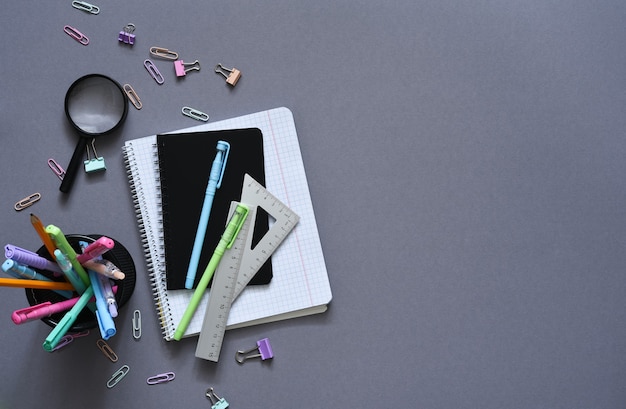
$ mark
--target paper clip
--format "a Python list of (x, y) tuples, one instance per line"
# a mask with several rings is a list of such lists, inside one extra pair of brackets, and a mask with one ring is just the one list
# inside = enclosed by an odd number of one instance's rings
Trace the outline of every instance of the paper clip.
[(209, 120), (209, 115), (203, 112), (197, 110), (193, 108), (186, 106), (182, 108), (182, 114), (194, 119), (206, 122), (207, 121)]
[(72, 1), (72, 7), (73, 7), (80, 10), (88, 12), (92, 14), (99, 14), (100, 10), (100, 8), (99, 7), (83, 1)]
[(132, 330), (133, 338), (136, 339), (140, 339), (141, 335), (141, 314), (139, 310), (135, 310), (133, 314), (132, 323)]
[(14, 208), (16, 211), (20, 211), (25, 209), (41, 199), (41, 194), (39, 193), (34, 193), (22, 199), (16, 203), (15, 202)]
[[(200, 65), (198, 60), (196, 60), (192, 63), (186, 63), (185, 64), (183, 60), (176, 60), (178, 61), (174, 61), (175, 72), (177, 77), (187, 76), (186, 75), (186, 73), (190, 71), (195, 70), (200, 71)], [(188, 67), (190, 68), (185, 68)]]
[(91, 158), (90, 153), (89, 146), (86, 147), (87, 153), (87, 159), (84, 163), (85, 172), (89, 173), (106, 170), (106, 165), (103, 157), (98, 157), (97, 152), (95, 148), (95, 138), (92, 138), (91, 143), (91, 147), (93, 151), (95, 157)]
[(169, 50), (165, 48), (157, 47), (151, 47), (149, 50), (150, 54), (155, 55), (153, 56), (157, 57), (170, 60), (177, 60), (179, 56), (176, 52)]
[(142, 108), (142, 104), (140, 98), (130, 84), (124, 84), (123, 87), (124, 91), (127, 96), (129, 100), (135, 107), (138, 110)]
[(205, 392), (206, 397), (210, 400), (212, 405), (211, 408), (214, 409), (225, 409), (229, 407), (228, 403), (224, 398), (220, 398), (214, 391), (212, 387), (208, 389), (207, 388), (206, 394)]
[(120, 382), (126, 375), (129, 372), (130, 368), (128, 365), (124, 365), (121, 367), (115, 372), (113, 374), (106, 384), (108, 388), (112, 388)]
[(49, 160), (48, 158), (48, 165), (55, 174), (62, 181), (65, 174), (65, 171), (54, 159), (50, 158)]
[(173, 372), (168, 372), (160, 374), (147, 378), (146, 382), (150, 385), (154, 385), (171, 381), (175, 378), (175, 373)]
[(164, 78), (152, 61), (148, 59), (147, 58), (144, 62), (144, 66), (155, 81), (160, 85), (164, 83)]
[(241, 72), (237, 69), (233, 67), (232, 69), (226, 68), (221, 64), (217, 64), (215, 68), (215, 72), (220, 74), (226, 78), (226, 83), (232, 86), (235, 86), (241, 76)]
[(87, 46), (89, 43), (89, 39), (77, 29), (68, 25), (65, 25), (63, 29), (64, 29), (64, 32), (77, 41), (83, 45)]
[(118, 357), (114, 351), (111, 348), (103, 339), (99, 339), (96, 343), (98, 347), (103, 353), (103, 354), (113, 362), (117, 362), (118, 361)]
[(56, 351), (66, 346), (73, 341), (74, 337), (71, 335), (69, 334), (62, 337), (56, 347), (55, 347), (50, 351), (52, 352)]
[(265, 338), (257, 341), (257, 347), (252, 348), (246, 351), (237, 351), (235, 357), (236, 361), (241, 364), (247, 359), (260, 357), (263, 360), (273, 358), (273, 351), (269, 342), (269, 338)]
[(133, 45), (134, 45), (135, 40), (135, 36), (133, 33), (135, 30), (135, 25), (131, 23), (129, 23), (124, 27), (122, 31), (120, 31), (118, 37), (118, 41), (126, 44)]

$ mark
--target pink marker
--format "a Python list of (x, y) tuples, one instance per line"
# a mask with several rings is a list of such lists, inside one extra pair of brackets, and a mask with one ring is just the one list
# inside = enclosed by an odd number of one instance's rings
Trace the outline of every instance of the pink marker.
[[(14, 311), (11, 317), (13, 322), (18, 325), (24, 323), (47, 317), (57, 313), (68, 311), (76, 304), (80, 297), (76, 297), (68, 300), (55, 303), (52, 303), (48, 301), (43, 303)], [(113, 286), (113, 292), (117, 293), (117, 286)], [(92, 297), (91, 301), (95, 301), (95, 297)]]
[(114, 241), (107, 237), (103, 236), (98, 239), (87, 246), (82, 254), (77, 255), (77, 261), (81, 264), (98, 257), (110, 250), (114, 247)]

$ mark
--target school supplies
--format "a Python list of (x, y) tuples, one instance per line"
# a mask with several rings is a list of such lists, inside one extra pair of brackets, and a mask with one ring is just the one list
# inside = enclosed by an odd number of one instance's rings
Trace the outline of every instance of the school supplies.
[(239, 80), (241, 76), (241, 72), (236, 68), (225, 68), (221, 63), (216, 65), (215, 72), (223, 76), (226, 80), (227, 84), (234, 87)]
[[(259, 112), (227, 120), (204, 124), (191, 128), (181, 129), (178, 133), (247, 128), (258, 128), (262, 132), (265, 166), (265, 187), (301, 217), (298, 225), (271, 258), (273, 277), (270, 285), (249, 288), (241, 293), (233, 305), (228, 317), (227, 329), (251, 325), (325, 312), (332, 295), (295, 126), (293, 115), (289, 109), (282, 107)], [(158, 154), (155, 135), (126, 141), (123, 148), (131, 192), (136, 208), (138, 227), (141, 233), (146, 263), (148, 267), (158, 316), (165, 340), (170, 341), (191, 296), (191, 290), (168, 290), (166, 284), (165, 253), (162, 243), (163, 238), (160, 199), (160, 187), (158, 163), (155, 158)], [(186, 331), (187, 336), (198, 334), (201, 328), (203, 314), (196, 314)], [(197, 309), (205, 311), (209, 296), (205, 294)]]
[(20, 211), (25, 209), (29, 207), (41, 199), (42, 195), (38, 192), (36, 192), (22, 199), (15, 203), (14, 208), (16, 211)]
[(224, 141), (218, 141), (216, 147), (217, 153), (212, 165), (206, 190), (197, 230), (185, 281), (185, 288), (192, 289), (194, 282), (199, 260), (206, 231), (208, 224), (212, 206), (216, 191), (221, 185), (231, 145)]
[(209, 115), (203, 112), (193, 108), (185, 106), (181, 110), (183, 115), (190, 117), (190, 118), (205, 122), (209, 120)]
[[(237, 297), (260, 268), (279, 247), (295, 227), (299, 220), (299, 216), (290, 209), (247, 174), (244, 179), (241, 197), (241, 202), (245, 204), (251, 209), (253, 214), (260, 208), (265, 210), (275, 220), (271, 228), (256, 245), (252, 247), (252, 238), (248, 233), (248, 228), (238, 236), (239, 242), (231, 251), (226, 259), (220, 265), (212, 287), (198, 341), (195, 356), (201, 358), (217, 362), (218, 360), (229, 313)], [(248, 225), (253, 225), (253, 221), (249, 220)]]
[(201, 71), (200, 70), (200, 65), (198, 60), (196, 60), (192, 63), (186, 63), (185, 64), (183, 60), (175, 60), (174, 63), (175, 73), (177, 77), (182, 77), (186, 76), (187, 73), (193, 70)]
[[(221, 177), (220, 189), (213, 199), (210, 215), (199, 258), (196, 262), (202, 268), (207, 265), (219, 241), (227, 221), (231, 201), (239, 199), (245, 174), (249, 173), (261, 181), (265, 180), (264, 163), (263, 136), (258, 128), (226, 130), (157, 135), (158, 172), (160, 179), (160, 190), (164, 249), (167, 275), (166, 280), (167, 288), (177, 290), (186, 288), (186, 274), (188, 270), (202, 211), (217, 145), (221, 141), (230, 144), (227, 168)], [(272, 266), (268, 262), (254, 279), (251, 285), (268, 284), (272, 277)], [(261, 222), (256, 226), (254, 238), (259, 239), (268, 228), (269, 222), (266, 214)], [(196, 277), (191, 287), (195, 287), (200, 277)], [(181, 166), (181, 157), (185, 158), (184, 166)]]
[(237, 350), (235, 357), (236, 361), (241, 364), (245, 362), (247, 359), (256, 358), (260, 358), (263, 360), (273, 358), (274, 354), (268, 338), (264, 338), (257, 341), (256, 346), (250, 349), (246, 350)]
[(65, 282), (50, 281), (36, 280), (20, 279), (16, 278), (0, 278), (0, 287), (14, 287), (23, 288), (42, 289), (53, 290), (68, 291), (72, 291), (74, 288), (71, 283)]
[(238, 235), (241, 230), (248, 215), (249, 208), (242, 204), (238, 204), (226, 227), (226, 228), (197, 286), (188, 305), (183, 314), (174, 334), (174, 339), (179, 340), (182, 338), (188, 325), (195, 312), (206, 289), (226, 250), (231, 248)]
[(125, 26), (124, 26), (123, 30), (119, 32), (118, 37), (118, 41), (125, 44), (134, 45), (135, 41), (135, 34), (133, 34), (136, 28), (134, 24), (130, 23)]

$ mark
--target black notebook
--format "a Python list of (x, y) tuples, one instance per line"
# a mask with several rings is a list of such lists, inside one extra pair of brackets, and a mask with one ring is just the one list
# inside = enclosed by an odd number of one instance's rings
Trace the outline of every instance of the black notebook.
[[(200, 217), (211, 168), (217, 152), (217, 142), (221, 140), (230, 143), (230, 148), (220, 188), (215, 193), (195, 279), (194, 289), (200, 279), (217, 245), (226, 225), (231, 201), (240, 201), (244, 175), (247, 173), (265, 186), (263, 139), (262, 132), (258, 128), (238, 129), (177, 134), (157, 134), (157, 147), (160, 175), (163, 228), (167, 289), (183, 289)], [(251, 281), (251, 285), (268, 284), (272, 278), (272, 265), (268, 260)], [(269, 222), (267, 214), (257, 216), (253, 238), (253, 246), (267, 231)]]

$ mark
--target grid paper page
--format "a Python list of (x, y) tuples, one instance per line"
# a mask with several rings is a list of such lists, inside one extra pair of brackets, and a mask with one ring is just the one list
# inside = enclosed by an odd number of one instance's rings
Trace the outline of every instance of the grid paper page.
[[(292, 113), (289, 109), (283, 107), (235, 118), (185, 129), (176, 132), (192, 132), (240, 128), (259, 128), (263, 135), (266, 181), (266, 189), (300, 216), (300, 222), (271, 257), (274, 276), (269, 285), (247, 287), (234, 302), (228, 318), (228, 328), (237, 327), (324, 311), (332, 296), (311, 199)], [(194, 290), (176, 290), (167, 292), (173, 321), (178, 324)], [(206, 292), (184, 336), (197, 335), (200, 331), (210, 291)]]
[[(332, 297), (326, 268), (292, 114), (289, 109), (282, 107), (222, 121), (179, 130), (175, 133), (244, 128), (258, 128), (262, 131), (265, 157), (266, 189), (301, 217), (299, 223), (272, 256), (273, 278), (270, 285), (247, 287), (234, 302), (228, 321), (228, 328), (238, 327), (323, 312)], [(155, 157), (156, 134), (126, 142), (124, 147), (130, 183), (152, 283), (156, 306), (165, 339), (170, 340), (180, 319), (190, 300), (193, 290), (167, 290), (160, 206), (160, 186), (158, 178), (159, 171)], [(206, 292), (184, 336), (197, 335), (200, 331), (210, 291)]]

